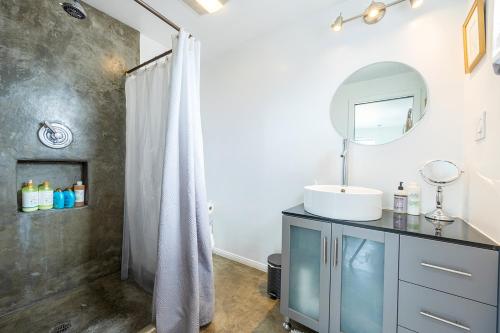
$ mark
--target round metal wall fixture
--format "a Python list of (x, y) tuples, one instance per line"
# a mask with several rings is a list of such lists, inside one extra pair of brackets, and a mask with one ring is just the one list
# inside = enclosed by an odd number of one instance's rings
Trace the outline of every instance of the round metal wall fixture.
[(50, 148), (56, 149), (60, 149), (64, 148), (68, 146), (72, 143), (73, 139), (73, 135), (70, 129), (66, 126), (60, 123), (55, 122), (51, 123), (45, 121), (42, 125), (38, 132), (38, 136), (41, 142), (46, 146)]

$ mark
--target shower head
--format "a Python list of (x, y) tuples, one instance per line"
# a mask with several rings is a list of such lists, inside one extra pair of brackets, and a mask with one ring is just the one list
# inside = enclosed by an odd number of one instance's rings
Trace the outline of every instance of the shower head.
[(79, 0), (68, 0), (59, 4), (62, 6), (62, 7), (69, 15), (73, 17), (81, 20), (86, 18), (88, 16), (87, 15), (82, 5), (80, 4)]

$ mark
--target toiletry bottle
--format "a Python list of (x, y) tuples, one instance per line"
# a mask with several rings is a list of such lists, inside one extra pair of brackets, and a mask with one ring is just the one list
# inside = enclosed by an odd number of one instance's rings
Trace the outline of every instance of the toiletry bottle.
[(408, 215), (406, 214), (393, 213), (393, 227), (398, 230), (407, 230), (407, 225)]
[(25, 212), (30, 212), (38, 210), (38, 189), (33, 186), (33, 181), (29, 180), (22, 189), (22, 211)]
[(407, 213), (411, 215), (420, 215), (421, 196), (421, 192), (420, 187), (416, 182), (410, 182), (406, 188), (407, 189), (408, 201)]
[(407, 226), (407, 230), (410, 231), (415, 232), (419, 232), (420, 230), (420, 216), (410, 215), (408, 215)]
[(84, 206), (85, 192), (85, 185), (83, 185), (82, 181), (76, 181), (78, 182), (74, 185), (75, 203), (75, 207), (82, 207)]
[(75, 202), (75, 197), (74, 193), (71, 188), (66, 188), (63, 193), (64, 195), (64, 207), (67, 208), (74, 208)]
[(408, 198), (407, 193), (404, 189), (403, 184), (401, 181), (397, 191), (394, 196), (394, 213), (405, 214), (407, 213), (407, 200)]
[(50, 186), (50, 184), (48, 181), (44, 181), (43, 184), (40, 185), (38, 189), (39, 203), (39, 209), (42, 210), (48, 210), (53, 208), (53, 190)]
[(58, 188), (54, 191), (53, 200), (53, 204), (55, 209), (63, 209), (64, 207), (64, 195), (62, 189)]

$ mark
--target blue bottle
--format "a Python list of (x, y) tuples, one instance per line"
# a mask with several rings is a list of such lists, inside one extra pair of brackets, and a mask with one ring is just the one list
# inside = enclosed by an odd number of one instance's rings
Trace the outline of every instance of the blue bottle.
[(64, 208), (64, 196), (63, 191), (59, 188), (55, 190), (53, 194), (53, 208), (56, 209), (60, 209)]
[(66, 188), (63, 193), (64, 197), (64, 208), (74, 208), (75, 202), (75, 195), (71, 188)]

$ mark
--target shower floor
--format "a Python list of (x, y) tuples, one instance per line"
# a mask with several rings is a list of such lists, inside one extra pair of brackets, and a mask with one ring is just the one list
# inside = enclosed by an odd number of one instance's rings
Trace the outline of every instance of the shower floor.
[[(0, 318), (0, 333), (73, 333), (77, 332), (94, 333), (138, 333), (151, 322), (152, 298), (133, 282), (121, 282), (118, 275), (111, 275), (65, 293), (48, 298), (40, 302), (7, 315)], [(201, 329), (201, 333), (283, 333), (282, 324), (283, 318), (279, 311), (279, 301), (270, 299), (266, 293), (267, 277), (265, 273), (218, 256), (214, 256), (214, 267), (216, 298), (215, 317), (211, 324)], [(312, 333), (312, 331), (295, 324), (294, 328), (306, 333)], [(64, 330), (64, 324), (71, 324), (71, 328)]]
[(121, 281), (118, 275), (110, 275), (61, 294), (55, 295), (29, 306), (0, 317), (0, 333), (31, 333), (35, 332), (52, 333), (70, 333), (77, 332), (96, 333), (100, 332), (119, 333), (137, 332), (151, 322), (151, 296), (141, 289), (134, 283)]

